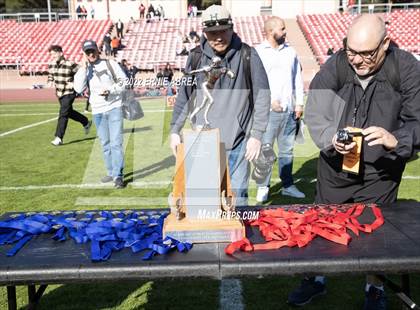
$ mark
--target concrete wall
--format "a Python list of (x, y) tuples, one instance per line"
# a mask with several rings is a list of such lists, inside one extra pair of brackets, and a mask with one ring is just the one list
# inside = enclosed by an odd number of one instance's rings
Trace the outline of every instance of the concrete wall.
[(231, 15), (235, 17), (242, 16), (255, 16), (260, 15), (260, 8), (264, 5), (266, 1), (262, 0), (222, 0), (222, 5), (224, 5), (231, 14)]
[(328, 13), (333, 13), (338, 11), (339, 0), (272, 0), (272, 14), (286, 18), (294, 18), (300, 14)]

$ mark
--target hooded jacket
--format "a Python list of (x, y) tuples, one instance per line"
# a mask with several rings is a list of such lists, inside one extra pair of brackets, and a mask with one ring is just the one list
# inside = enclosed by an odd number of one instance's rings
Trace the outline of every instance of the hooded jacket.
[[(270, 107), (270, 94), (267, 76), (262, 63), (255, 49), (251, 47), (250, 66), (253, 96), (254, 102), (253, 107), (249, 100), (249, 91), (246, 86), (246, 81), (244, 71), (244, 61), (241, 54), (242, 40), (234, 33), (229, 47), (222, 59), (222, 67), (226, 67), (235, 73), (235, 77), (231, 79), (227, 75), (223, 75), (217, 80), (211, 93), (215, 101), (209, 110), (208, 117), (211, 128), (219, 128), (221, 133), (221, 141), (225, 143), (226, 150), (233, 149), (242, 142), (247, 135), (260, 140), (266, 129)], [(192, 88), (184, 84), (180, 86), (171, 121), (171, 133), (179, 134), (191, 109), (188, 102), (192, 94)], [(197, 69), (210, 64), (216, 55), (203, 35), (200, 41), (202, 53)], [(200, 105), (203, 99), (202, 84), (205, 80), (205, 74), (196, 74), (197, 93), (195, 104)], [(202, 109), (193, 121), (193, 125), (204, 125), (204, 109)], [(192, 55), (187, 58), (186, 71), (191, 71)]]

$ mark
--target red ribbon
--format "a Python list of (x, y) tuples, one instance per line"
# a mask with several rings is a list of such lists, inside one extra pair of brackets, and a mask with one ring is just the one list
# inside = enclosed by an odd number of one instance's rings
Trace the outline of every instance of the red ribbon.
[(351, 230), (355, 235), (359, 236), (359, 231), (367, 233), (371, 233), (384, 223), (384, 219), (381, 210), (375, 205), (370, 205), (369, 209), (373, 212), (375, 219), (373, 223), (369, 224), (360, 224), (357, 218), (362, 214), (365, 208), (365, 204), (355, 204), (353, 205), (322, 205), (311, 208), (302, 213), (285, 210), (281, 208), (262, 210), (258, 219), (247, 222), (252, 226), (258, 226), (260, 232), (267, 242), (262, 244), (253, 244), (246, 238), (229, 244), (225, 249), (225, 253), (231, 255), (238, 250), (249, 252), (256, 250), (265, 250), (278, 249), (285, 246), (292, 247), (296, 246), (301, 247), (305, 246), (317, 236), (320, 236), (328, 240), (344, 245), (348, 245), (352, 238), (347, 232), (347, 229)]

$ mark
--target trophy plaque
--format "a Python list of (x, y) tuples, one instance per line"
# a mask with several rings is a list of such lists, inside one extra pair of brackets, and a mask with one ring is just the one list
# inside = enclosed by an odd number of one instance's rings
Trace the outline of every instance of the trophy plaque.
[(177, 147), (176, 166), (173, 191), (169, 198), (169, 203), (171, 207), (171, 212), (166, 219), (163, 227), (164, 235), (172, 237), (182, 242), (202, 243), (209, 242), (232, 242), (242, 239), (245, 235), (243, 223), (237, 216), (234, 206), (235, 200), (230, 185), (230, 180), (224, 144), (220, 142), (219, 128), (208, 130), (185, 130), (183, 134), (183, 143)]

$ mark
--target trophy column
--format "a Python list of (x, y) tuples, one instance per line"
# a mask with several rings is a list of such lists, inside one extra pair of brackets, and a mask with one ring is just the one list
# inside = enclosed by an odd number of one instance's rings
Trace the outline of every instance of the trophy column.
[(230, 242), (240, 240), (246, 235), (243, 224), (235, 210), (234, 201), (234, 196), (231, 190), (229, 174), (224, 144), (220, 142), (220, 136), (219, 129), (210, 129), (206, 130), (183, 130), (183, 143), (177, 147), (176, 168), (172, 194), (170, 196), (169, 203), (172, 211), (165, 221), (163, 229), (164, 235), (172, 237), (180, 241), (197, 243), (214, 242)]

